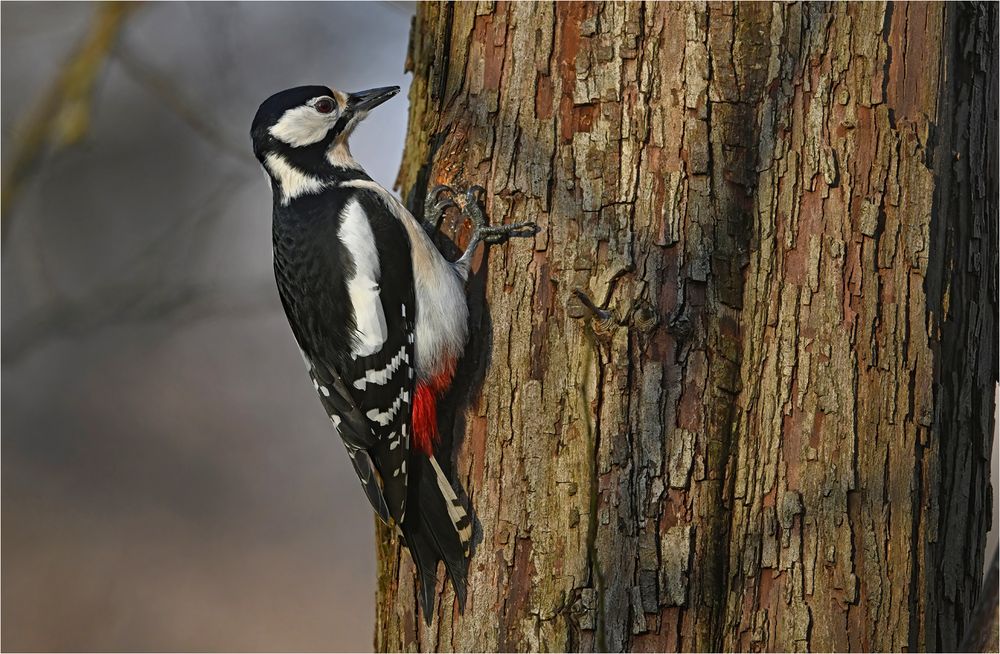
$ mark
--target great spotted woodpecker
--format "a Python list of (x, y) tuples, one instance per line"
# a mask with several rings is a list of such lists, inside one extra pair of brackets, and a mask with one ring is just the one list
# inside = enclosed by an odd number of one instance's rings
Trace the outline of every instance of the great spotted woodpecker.
[(398, 93), (396, 86), (349, 94), (322, 86), (303, 86), (279, 92), (261, 103), (250, 130), (255, 154), (269, 176), (273, 193), (273, 248), (275, 277), (283, 307), (322, 405), (344, 443), (367, 496), (381, 520), (399, 530), (419, 572), (423, 614), (429, 625), (433, 611), (438, 562), (443, 559), (461, 609), (464, 605), (472, 522), (433, 453), (438, 442), (436, 410), (438, 399), (450, 385), (468, 336), (468, 310), (464, 289), (476, 245), (536, 233), (533, 222), (489, 227), (479, 200), (480, 188), (470, 189), (461, 208), (474, 225), (470, 244), (457, 262), (446, 261), (430, 238), (456, 194), (447, 186), (432, 189), (422, 225), (391, 193), (371, 179), (351, 155), (347, 139), (368, 111)]

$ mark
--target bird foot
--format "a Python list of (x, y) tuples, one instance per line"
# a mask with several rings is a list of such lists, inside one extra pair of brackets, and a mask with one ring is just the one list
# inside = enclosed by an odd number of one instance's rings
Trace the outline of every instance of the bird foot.
[[(460, 208), (462, 216), (470, 221), (473, 229), (469, 243), (461, 257), (455, 264), (468, 270), (474, 251), (480, 242), (490, 245), (502, 243), (511, 238), (529, 237), (538, 233), (541, 229), (533, 222), (523, 222), (506, 225), (490, 225), (485, 210), (483, 201), (486, 191), (482, 186), (474, 185), (461, 194), (447, 185), (439, 185), (430, 190), (426, 196), (424, 227), (432, 236), (439, 228), (445, 212), (452, 207)], [(462, 200), (459, 204), (454, 200), (457, 195), (462, 195)]]
[(425, 199), (425, 210), (423, 224), (426, 231), (432, 235), (438, 230), (447, 210), (454, 207), (460, 208), (462, 216), (466, 218), (472, 223), (474, 240), (496, 245), (512, 237), (526, 237), (536, 235), (540, 230), (534, 222), (525, 222), (493, 226), (489, 225), (482, 198), (486, 191), (482, 186), (474, 185), (463, 194), (464, 200), (460, 206), (453, 198), (460, 193), (448, 185), (437, 185), (428, 192)]
[(486, 192), (483, 187), (477, 185), (469, 188), (466, 192), (463, 213), (473, 225), (473, 240), (491, 244), (498, 244), (515, 237), (528, 237), (537, 234), (539, 229), (535, 222), (524, 222), (507, 225), (501, 225), (491, 226), (485, 213), (485, 209), (482, 199)]
[(431, 189), (426, 195), (424, 205), (424, 211), (423, 226), (428, 235), (432, 236), (439, 230), (441, 221), (442, 221), (447, 209), (457, 206), (452, 197), (454, 193), (453, 189), (446, 185), (438, 185)]

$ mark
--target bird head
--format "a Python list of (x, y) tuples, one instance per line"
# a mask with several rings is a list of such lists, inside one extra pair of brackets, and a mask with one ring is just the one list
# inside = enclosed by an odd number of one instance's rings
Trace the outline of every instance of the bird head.
[(348, 140), (353, 130), (367, 115), (368, 111), (399, 93), (398, 86), (376, 88), (355, 93), (347, 93), (323, 86), (302, 86), (275, 93), (261, 104), (252, 123), (251, 134), (255, 155), (266, 169), (268, 157), (280, 157), (282, 161), (310, 174), (330, 174), (339, 169), (359, 168), (349, 152)]

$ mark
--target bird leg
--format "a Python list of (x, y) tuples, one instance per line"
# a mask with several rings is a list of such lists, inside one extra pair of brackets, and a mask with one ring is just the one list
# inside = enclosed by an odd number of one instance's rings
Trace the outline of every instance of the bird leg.
[(539, 227), (533, 222), (528, 222), (491, 226), (485, 214), (485, 210), (480, 196), (486, 192), (482, 186), (472, 186), (465, 192), (465, 202), (462, 208), (463, 215), (470, 220), (473, 226), (472, 236), (466, 249), (455, 265), (469, 270), (474, 252), (480, 241), (489, 245), (501, 243), (512, 237), (529, 237), (538, 233)]

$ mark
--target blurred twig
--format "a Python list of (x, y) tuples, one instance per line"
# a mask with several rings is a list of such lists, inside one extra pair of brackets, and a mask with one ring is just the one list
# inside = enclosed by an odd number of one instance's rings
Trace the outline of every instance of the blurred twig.
[(148, 90), (190, 127), (224, 154), (243, 165), (256, 167), (256, 161), (250, 156), (249, 147), (241, 147), (231, 142), (223, 136), (221, 130), (205, 117), (206, 113), (187, 100), (180, 86), (145, 62), (125, 47), (121, 47), (116, 54), (116, 58), (121, 64), (125, 72), (136, 82)]
[(193, 282), (151, 288), (146, 281), (125, 280), (99, 289), (83, 299), (63, 301), (26, 316), (4, 332), (1, 362), (6, 366), (12, 365), (42, 346), (61, 339), (75, 339), (116, 326), (145, 324), (175, 329), (184, 324), (190, 324), (205, 319), (246, 318), (280, 310), (275, 298), (272, 279), (268, 278), (236, 290), (220, 289)]
[(90, 120), (90, 107), (93, 87), (122, 28), (124, 20), (135, 4), (127, 2), (108, 2), (102, 4), (97, 11), (88, 33), (69, 57), (52, 85), (29, 115), (16, 140), (8, 170), (4, 173), (0, 195), (0, 240), (5, 247), (12, 218), (10, 209), (23, 183), (49, 145), (58, 148), (78, 142), (86, 133)]
[(199, 209), (186, 218), (170, 222), (159, 234), (137, 250), (100, 284), (82, 297), (76, 298), (58, 291), (47, 303), (14, 320), (3, 330), (0, 363), (11, 365), (45, 344), (62, 339), (73, 339), (114, 326), (157, 322), (170, 325), (212, 317), (243, 316), (274, 309), (273, 286), (269, 279), (245, 288), (226, 288), (193, 280), (178, 279), (176, 274), (193, 270), (200, 252), (210, 240), (209, 231), (238, 187), (246, 181), (245, 176), (230, 174), (222, 178), (196, 205)]

